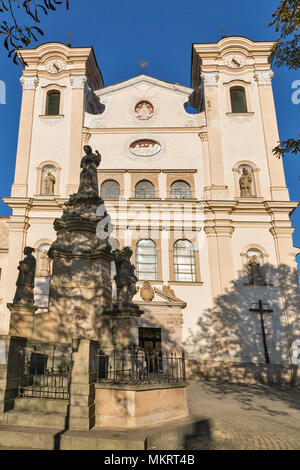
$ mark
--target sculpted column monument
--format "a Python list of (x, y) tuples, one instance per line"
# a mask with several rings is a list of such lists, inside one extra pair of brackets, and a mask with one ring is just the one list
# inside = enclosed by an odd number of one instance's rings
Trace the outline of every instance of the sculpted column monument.
[(74, 338), (100, 339), (103, 312), (111, 310), (112, 287), (110, 278), (112, 258), (111, 247), (107, 239), (99, 239), (96, 233), (97, 224), (105, 217), (106, 213), (100, 218), (97, 214), (97, 208), (104, 203), (98, 193), (97, 168), (100, 164), (101, 158), (99, 152), (93, 153), (91, 146), (84, 146), (85, 154), (81, 161), (80, 183), (77, 193), (71, 195), (60, 218), (54, 221), (54, 228), (57, 233), (57, 238), (50, 247), (48, 255), (53, 261), (49, 295), (49, 313), (45, 314), (44, 321), (41, 317), (40, 327), (44, 329), (47, 322), (47, 339), (51, 341), (69, 342)]

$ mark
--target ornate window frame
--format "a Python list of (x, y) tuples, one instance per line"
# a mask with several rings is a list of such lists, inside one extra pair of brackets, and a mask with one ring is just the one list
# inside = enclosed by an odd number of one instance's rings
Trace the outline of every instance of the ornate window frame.
[[(64, 97), (66, 86), (62, 86), (57, 84), (50, 84), (42, 87), (43, 92), (42, 105), (42, 109), (41, 113), (39, 117), (45, 119), (50, 119), (63, 118), (64, 116), (63, 112), (64, 108)], [(47, 99), (48, 92), (53, 91), (59, 91), (60, 93), (60, 99), (59, 114), (57, 115), (47, 115), (46, 113)]]
[[(173, 199), (179, 199), (190, 200), (192, 197), (192, 189), (190, 183), (185, 180), (181, 178), (177, 179), (175, 179), (168, 188), (168, 190), (170, 193), (170, 198)], [(190, 191), (189, 192), (189, 197), (179, 197), (179, 198), (172, 196), (173, 186), (177, 183), (184, 183), (185, 186), (186, 184), (186, 190)]]
[[(159, 262), (160, 253), (161, 255), (160, 249), (158, 253), (157, 241), (152, 238), (141, 238), (137, 240), (136, 240), (134, 249), (135, 257), (136, 274), (138, 278), (138, 274), (137, 272), (138, 270), (137, 265), (138, 267), (137, 256), (137, 252), (138, 244), (142, 241), (147, 240), (151, 241), (155, 245), (156, 265), (156, 279), (147, 279), (147, 280), (155, 282), (160, 279)], [(144, 281), (146, 279), (137, 279), (140, 281)]]
[(109, 182), (113, 182), (117, 184), (119, 188), (119, 196), (107, 197), (104, 196), (104, 197), (106, 200), (111, 199), (120, 199), (121, 195), (121, 187), (120, 183), (117, 179), (108, 177), (108, 178), (103, 179), (103, 180), (100, 185), (100, 196), (103, 197), (102, 194), (102, 187), (105, 183)]
[(171, 200), (174, 201), (174, 198), (171, 197), (171, 185), (177, 181), (181, 181), (185, 182), (190, 185), (191, 193), (191, 198), (187, 199), (183, 199), (189, 201), (195, 199), (196, 201), (195, 192), (195, 187), (194, 174), (198, 171), (196, 170), (180, 170), (176, 171), (172, 170), (163, 170), (163, 173), (167, 173), (166, 174), (167, 200)]
[(119, 198), (108, 198), (111, 199), (119, 199), (124, 197), (124, 175), (126, 172), (126, 170), (100, 169), (102, 170), (98, 170), (98, 185), (101, 190), (101, 186), (105, 181), (110, 180), (114, 180), (119, 183), (120, 187), (120, 194)]
[[(159, 199), (159, 185), (158, 174), (162, 171), (160, 170), (145, 170), (147, 171), (139, 170), (127, 170), (131, 175), (131, 195), (130, 199), (137, 200), (135, 201), (148, 200)], [(143, 199), (135, 197), (135, 189), (138, 182), (145, 180), (146, 180), (150, 182), (154, 185), (155, 194), (155, 198), (147, 198)]]
[[(252, 104), (251, 95), (251, 83), (243, 80), (241, 79), (235, 79), (228, 82), (224, 82), (223, 85), (224, 85), (226, 89), (227, 105), (227, 109), (231, 111), (226, 112), (226, 115), (231, 116), (250, 116), (254, 115)], [(230, 89), (236, 87), (240, 87), (244, 88), (246, 97), (247, 111), (246, 113), (233, 113), (232, 110), (231, 97), (230, 93)]]
[[(61, 167), (54, 161), (49, 160), (47, 161), (41, 162), (39, 166), (36, 168), (37, 172), (36, 183), (36, 196), (48, 198), (52, 198), (60, 196), (60, 177)], [(42, 181), (41, 182), (42, 172), (43, 168), (48, 165), (51, 165), (55, 167), (55, 177), (56, 181), (55, 186), (55, 194), (53, 195), (46, 195), (41, 193), (41, 189)]]
[[(171, 284), (182, 285), (203, 285), (201, 279), (200, 258), (199, 251), (196, 247), (196, 242), (191, 240), (191, 239), (184, 236), (184, 235), (180, 238), (175, 239), (173, 233), (170, 233), (169, 244), (169, 276), (170, 280), (168, 281), (171, 286)], [(196, 279), (195, 281), (175, 281), (174, 253), (174, 244), (180, 240), (187, 240), (193, 244), (194, 252), (195, 267)]]
[[(262, 198), (261, 188), (260, 185), (259, 176), (260, 168), (258, 168), (256, 164), (252, 161), (246, 160), (241, 160), (237, 162), (236, 162), (233, 168), (232, 168), (234, 179), (234, 180), (235, 199), (241, 199), (241, 200), (253, 198)], [(239, 174), (239, 169), (241, 165), (246, 165), (251, 167), (252, 169), (254, 180), (254, 184), (256, 192), (256, 195), (248, 198), (244, 198), (240, 196)]]

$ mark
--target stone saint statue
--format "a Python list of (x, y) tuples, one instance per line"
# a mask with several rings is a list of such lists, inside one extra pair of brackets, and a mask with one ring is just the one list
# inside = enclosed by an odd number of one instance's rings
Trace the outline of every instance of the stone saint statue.
[(252, 177), (250, 171), (245, 167), (243, 167), (242, 174), (242, 175), (239, 180), (240, 187), (241, 193), (241, 197), (249, 197), (253, 196), (252, 191)]
[(258, 259), (257, 255), (253, 255), (249, 258), (248, 262), (249, 276), (249, 280), (251, 284), (260, 283), (264, 282), (263, 281), (262, 270), (259, 259)]
[(44, 179), (43, 192), (43, 194), (48, 195), (54, 195), (54, 191), (55, 185), (56, 180), (54, 176), (51, 172), (48, 172)]
[(48, 256), (47, 257), (47, 252), (46, 250), (42, 250), (40, 251), (39, 262), (39, 276), (49, 276), (50, 274), (50, 260)]
[(138, 279), (134, 274), (135, 266), (129, 261), (132, 255), (132, 251), (130, 247), (126, 247), (121, 250), (118, 249), (113, 252), (115, 260), (116, 268), (116, 274), (114, 278), (117, 288), (117, 306), (119, 307), (133, 306), (132, 300), (137, 291), (136, 288), (136, 283)]
[(17, 286), (16, 293), (13, 302), (14, 304), (19, 303), (25, 303), (34, 304), (34, 298), (33, 294), (34, 284), (36, 265), (36, 260), (32, 253), (34, 249), (30, 247), (25, 247), (24, 252), (25, 258), (20, 262), (18, 267), (19, 273), (16, 284)]
[(98, 185), (97, 168), (101, 161), (101, 157), (98, 151), (96, 149), (96, 154), (92, 153), (92, 148), (87, 145), (83, 147), (86, 154), (81, 161), (81, 165), (82, 170), (80, 176), (80, 183), (78, 193), (96, 193), (98, 196)]

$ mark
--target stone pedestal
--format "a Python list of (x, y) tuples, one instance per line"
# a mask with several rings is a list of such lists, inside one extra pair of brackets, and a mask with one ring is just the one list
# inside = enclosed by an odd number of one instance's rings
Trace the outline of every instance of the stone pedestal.
[(95, 424), (95, 396), (96, 364), (92, 363), (97, 359), (97, 353), (98, 343), (87, 339), (74, 339), (72, 342), (72, 372), (70, 390), (69, 425), (69, 429), (76, 430), (90, 430)]
[(136, 308), (127, 307), (115, 309), (111, 312), (104, 312), (102, 323), (103, 327), (101, 334), (100, 343), (102, 348), (107, 351), (114, 349), (126, 349), (130, 346), (138, 346), (139, 340), (138, 334), (139, 318), (142, 315), (143, 311), (136, 306)]
[(184, 418), (188, 416), (188, 411), (186, 395), (186, 383), (178, 383), (174, 385), (164, 384), (146, 384), (136, 385), (106, 384), (98, 383), (95, 390), (96, 416), (96, 427), (119, 428), (134, 428), (146, 426), (150, 426), (168, 422), (175, 419)]
[(39, 307), (32, 304), (20, 303), (8, 303), (7, 306), (11, 312), (10, 327), (10, 335), (14, 336), (30, 338), (32, 337), (33, 331), (34, 314)]
[(63, 342), (71, 342), (73, 338), (81, 338), (99, 339), (102, 326), (102, 313), (111, 309), (111, 262), (113, 258), (110, 252), (111, 247), (106, 239), (102, 240), (97, 237), (96, 230), (97, 225), (102, 219), (96, 215), (98, 207), (103, 204), (102, 199), (94, 194), (77, 193), (71, 196), (61, 218), (55, 220), (54, 227), (57, 232), (57, 239), (49, 249), (48, 256), (53, 259), (53, 265), (49, 296), (49, 318), (56, 319), (56, 331), (54, 335), (56, 341)]

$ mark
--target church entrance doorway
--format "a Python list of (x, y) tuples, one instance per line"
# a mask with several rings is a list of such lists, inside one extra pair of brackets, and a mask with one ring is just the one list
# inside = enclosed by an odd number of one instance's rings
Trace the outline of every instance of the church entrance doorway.
[(161, 335), (161, 328), (157, 328), (139, 327), (139, 345), (145, 352), (147, 367), (149, 370), (149, 372), (158, 372), (162, 367), (162, 358)]

